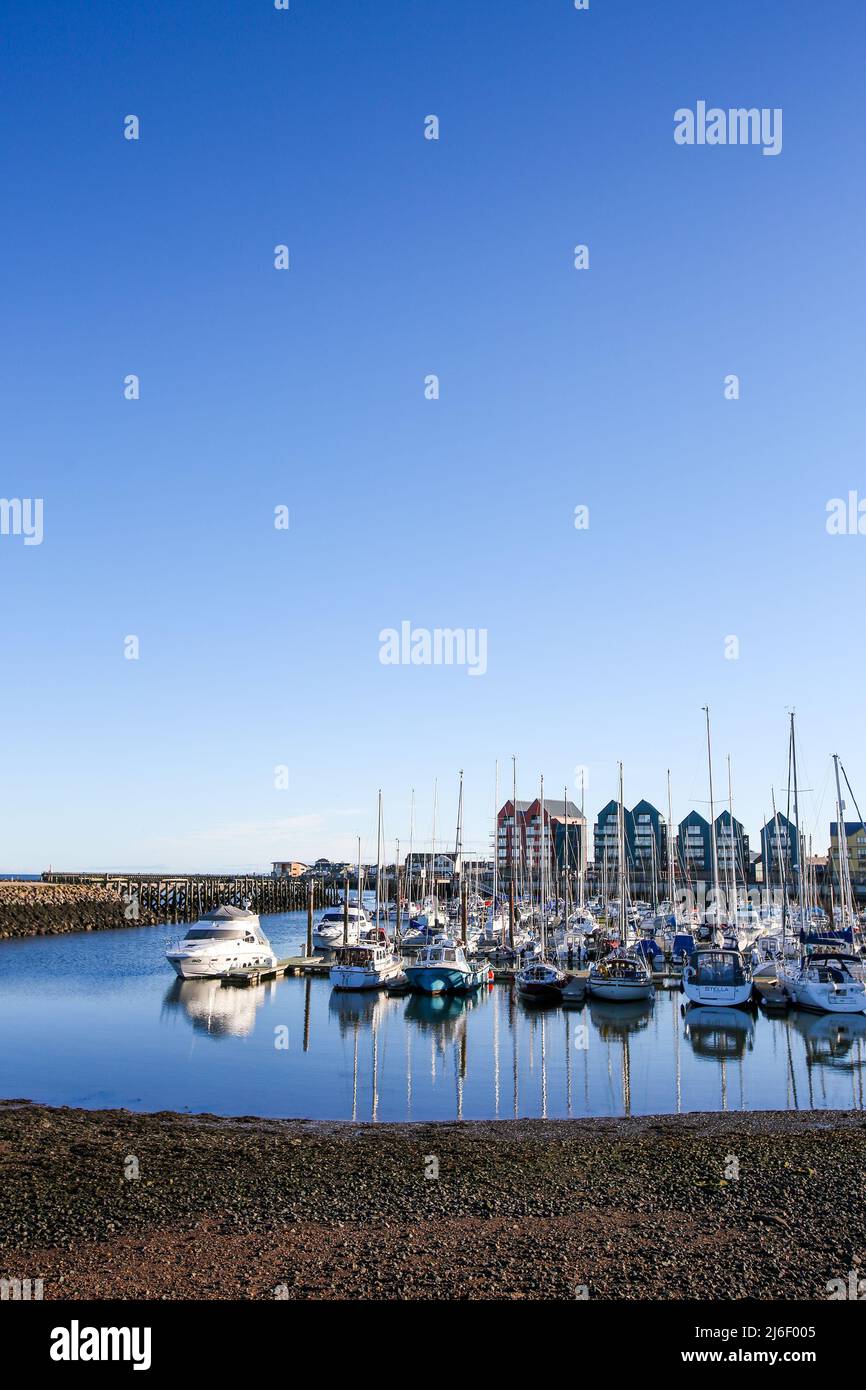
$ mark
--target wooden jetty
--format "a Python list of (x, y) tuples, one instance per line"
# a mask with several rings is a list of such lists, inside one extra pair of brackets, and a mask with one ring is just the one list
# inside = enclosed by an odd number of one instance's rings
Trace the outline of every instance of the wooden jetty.
[[(248, 900), (252, 910), (261, 914), (302, 910), (308, 907), (311, 882), (305, 879), (267, 875), (219, 875), (197, 874), (170, 876), (165, 875), (101, 873), (81, 874), (50, 871), (42, 874), (43, 882), (58, 884), (91, 884), (112, 889), (127, 903), (134, 906), (135, 914), (146, 921), (173, 923), (194, 921), (219, 904), (239, 906)], [(313, 908), (336, 905), (341, 897), (339, 884), (312, 880)]]
[(281, 978), (287, 975), (327, 975), (331, 965), (319, 956), (298, 956), (281, 959), (273, 966), (265, 967), (259, 966), (240, 968), (220, 978), (224, 985), (244, 986), (257, 985), (264, 982)]

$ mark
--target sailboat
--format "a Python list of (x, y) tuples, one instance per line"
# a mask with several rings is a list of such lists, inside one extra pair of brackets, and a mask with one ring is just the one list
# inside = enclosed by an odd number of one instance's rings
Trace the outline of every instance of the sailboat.
[(617, 860), (619, 927), (619, 946), (591, 964), (587, 984), (588, 991), (593, 998), (621, 1002), (630, 1002), (654, 998), (654, 984), (645, 959), (636, 951), (629, 949), (627, 942), (628, 933), (627, 882), (625, 858), (626, 853), (624, 811), (623, 766), (619, 763), (618, 841)]
[[(843, 941), (837, 943), (829, 941), (814, 945), (804, 944), (804, 955), (797, 965), (781, 968), (780, 977), (793, 1003), (799, 1007), (821, 1013), (857, 1014), (866, 1012), (866, 987), (862, 978), (863, 962), (859, 957), (844, 949)], [(838, 755), (833, 754), (837, 799), (837, 841), (839, 866), (840, 918), (843, 934), (849, 929), (852, 941), (855, 920), (847, 840), (844, 824), (844, 804), (841, 793)], [(798, 852), (798, 867), (801, 857)]]
[[(710, 946), (697, 948), (689, 958), (682, 975), (682, 989), (691, 1003), (705, 1006), (724, 1007), (742, 1007), (751, 999), (753, 985), (750, 966), (735, 946)], [(714, 810), (709, 708), (705, 706), (710, 802), (710, 812), (713, 888), (712, 898), (713, 904), (712, 916), (718, 927), (720, 895), (719, 871)]]
[(402, 971), (402, 962), (389, 943), (385, 929), (380, 925), (384, 919), (382, 855), (382, 794), (380, 789), (378, 797), (376, 899), (374, 925), (367, 939), (349, 941), (337, 947), (335, 958), (328, 974), (332, 985), (337, 990), (360, 990), (376, 988), (396, 978)]
[(528, 1003), (557, 1003), (561, 1001), (563, 989), (567, 982), (565, 973), (547, 959), (547, 916), (545, 908), (545, 896), (547, 859), (544, 792), (544, 780), (542, 776), (540, 796), (540, 853), (539, 858), (540, 932), (538, 957), (524, 964), (516, 976), (518, 995)]

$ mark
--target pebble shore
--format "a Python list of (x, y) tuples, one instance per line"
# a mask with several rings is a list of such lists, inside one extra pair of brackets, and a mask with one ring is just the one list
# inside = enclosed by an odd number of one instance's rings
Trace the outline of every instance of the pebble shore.
[(866, 1122), (860, 1114), (837, 1112), (694, 1114), (633, 1119), (370, 1125), (47, 1108), (24, 1101), (0, 1101), (0, 1276), (43, 1279), (45, 1299), (121, 1298), (520, 1299), (825, 1299), (828, 1285), (866, 1259)]

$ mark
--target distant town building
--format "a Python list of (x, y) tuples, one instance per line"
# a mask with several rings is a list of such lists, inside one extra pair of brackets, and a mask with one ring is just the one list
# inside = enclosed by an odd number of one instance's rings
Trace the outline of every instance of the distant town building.
[[(603, 871), (606, 864), (609, 876), (618, 872), (619, 850), (619, 803), (611, 799), (597, 815), (594, 832), (594, 855), (596, 867), (599, 871)], [(628, 809), (624, 808), (624, 830), (626, 865), (630, 866), (634, 863), (635, 831), (633, 815)]]
[(272, 877), (290, 877), (294, 878), (301, 877), (308, 869), (308, 865), (299, 861), (272, 861)]
[[(542, 826), (540, 797), (529, 801), (507, 800), (497, 814), (496, 848), (499, 874), (505, 882), (514, 874), (525, 873), (534, 880), (539, 876), (541, 864)], [(581, 810), (571, 800), (544, 800), (544, 842), (548, 860), (547, 871), (551, 873), (562, 870), (567, 832), (569, 867), (577, 872), (585, 870), (587, 853), (586, 840), (586, 820)]]
[(724, 880), (726, 875), (736, 878), (741, 882), (744, 877), (748, 877), (750, 862), (749, 839), (741, 822), (731, 816), (730, 810), (724, 809), (715, 820), (717, 856), (720, 879)]
[(708, 881), (712, 873), (712, 834), (710, 824), (705, 817), (693, 809), (679, 824), (677, 834), (677, 857), (680, 874), (686, 882), (693, 882), (698, 879)]
[(799, 862), (797, 839), (795, 826), (784, 814), (779, 813), (765, 823), (760, 832), (762, 876), (764, 885), (768, 888), (777, 888), (783, 879), (789, 890), (795, 880)]
[[(847, 846), (851, 879), (859, 884), (866, 882), (866, 832), (860, 822), (844, 822), (844, 835)], [(840, 854), (838, 828), (838, 823), (834, 821), (830, 826), (830, 843), (829, 866), (835, 882), (839, 883)]]
[[(431, 854), (417, 851), (411, 855), (407, 854), (404, 862), (406, 870), (414, 879), (423, 876), (429, 880), (431, 868)], [(455, 872), (455, 855), (443, 852), (439, 852), (434, 855), (433, 868), (434, 877), (438, 880), (451, 878)]]
[(667, 823), (657, 808), (646, 800), (642, 800), (632, 808), (631, 814), (633, 825), (633, 861), (635, 870), (645, 879), (652, 877), (653, 873), (660, 875), (667, 871), (667, 850), (668, 846)]

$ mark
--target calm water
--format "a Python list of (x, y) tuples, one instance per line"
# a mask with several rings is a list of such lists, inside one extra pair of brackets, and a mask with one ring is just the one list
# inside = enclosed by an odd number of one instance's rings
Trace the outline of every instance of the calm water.
[[(470, 1000), (333, 994), (326, 979), (288, 979), (253, 989), (175, 980), (162, 954), (174, 928), (159, 927), (0, 943), (0, 1096), (79, 1106), (370, 1120), (610, 1115), (746, 1108), (862, 1108), (866, 1019), (844, 1021), (797, 1013), (778, 1019), (725, 1010), (682, 1013), (680, 992), (660, 992), (650, 1005), (614, 1006), (590, 1002), (578, 1010), (531, 1010), (501, 984)], [(277, 954), (295, 954), (303, 947), (305, 915), (283, 914), (262, 919)]]

